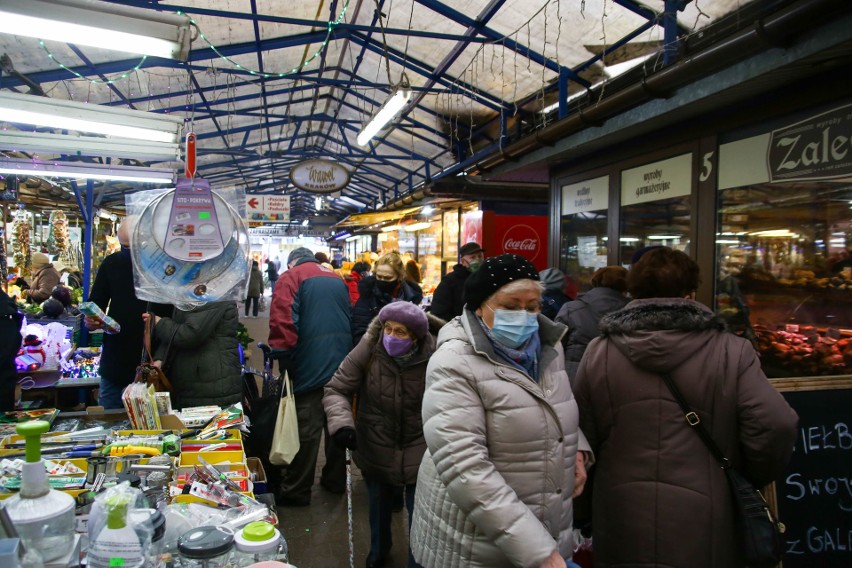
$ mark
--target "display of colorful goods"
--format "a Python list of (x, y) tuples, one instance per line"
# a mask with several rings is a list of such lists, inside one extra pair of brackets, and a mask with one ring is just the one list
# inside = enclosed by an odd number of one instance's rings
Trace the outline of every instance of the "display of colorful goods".
[(30, 227), (26, 217), (21, 211), (15, 217), (12, 230), (12, 236), (13, 260), (18, 272), (26, 274), (30, 272), (31, 264), (30, 237)]
[[(0, 440), (0, 496), (27, 554), (35, 551), (39, 565), (77, 566), (84, 557), (89, 567), (132, 566), (226, 566), (240, 568), (264, 561), (288, 562), (288, 547), (277, 526), (276, 512), (256, 496), (266, 492), (265, 472), (257, 459), (247, 458), (243, 446), (244, 420), (221, 429), (222, 421), (213, 419), (207, 426), (196, 429), (158, 430), (127, 430), (101, 425), (80, 430), (48, 432), (48, 423), (36, 423)], [(241, 415), (239, 406), (221, 412), (230, 416)], [(215, 532), (215, 546), (204, 537)], [(34, 486), (44, 487), (42, 491), (32, 492)], [(29, 494), (18, 490), (30, 487)]]
[(50, 229), (47, 242), (47, 247), (50, 254), (59, 255), (61, 259), (67, 257), (69, 245), (68, 220), (65, 214), (60, 210), (56, 210), (50, 213), (49, 221)]
[(829, 329), (821, 330), (813, 326), (788, 325), (784, 329), (772, 330), (764, 326), (757, 325), (753, 327), (757, 336), (758, 348), (765, 367), (774, 371), (771, 376), (811, 376), (847, 374), (852, 367), (852, 332)]

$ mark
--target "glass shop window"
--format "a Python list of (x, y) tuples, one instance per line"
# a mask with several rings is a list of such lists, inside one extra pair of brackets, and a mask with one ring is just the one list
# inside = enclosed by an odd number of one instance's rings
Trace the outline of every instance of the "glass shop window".
[(759, 350), (764, 371), (769, 377), (796, 377), (847, 374), (852, 372), (852, 181), (801, 181), (786, 183), (760, 183), (721, 190), (718, 195), (716, 302), (715, 310), (726, 319), (732, 331), (750, 339)]
[(609, 176), (600, 177), (562, 186), (560, 261), (560, 269), (576, 282), (579, 293), (591, 289), (591, 276), (599, 268), (607, 265), (607, 220), (609, 185)]
[(691, 208), (692, 154), (685, 154), (621, 172), (621, 221), (619, 243), (621, 265), (629, 269), (634, 253), (647, 246), (666, 246), (690, 254)]

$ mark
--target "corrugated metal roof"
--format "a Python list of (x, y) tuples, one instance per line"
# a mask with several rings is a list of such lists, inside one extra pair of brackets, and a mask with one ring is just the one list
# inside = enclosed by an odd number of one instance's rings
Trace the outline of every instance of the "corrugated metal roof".
[[(605, 79), (616, 64), (642, 57), (661, 58), (666, 4), (677, 6), (675, 31), (680, 35), (699, 32), (714, 21), (754, 2), (744, 0), (684, 1), (585, 0), (581, 1), (531, 0), (320, 0), (313, 2), (282, 2), (275, 0), (241, 0), (147, 1), (125, 0), (112, 3), (190, 14), (199, 29), (187, 64), (153, 57), (144, 60), (118, 51), (66, 45), (45, 39), (45, 50), (35, 38), (0, 34), (0, 52), (8, 55), (16, 71), (39, 84), (49, 97), (183, 115), (199, 138), (199, 173), (218, 186), (243, 186), (247, 192), (282, 192), (293, 196), (293, 215), (300, 220), (314, 213), (313, 197), (292, 186), (287, 177), (290, 167), (303, 160), (320, 157), (338, 161), (352, 172), (352, 181), (342, 194), (373, 207), (391, 200), (476, 152), (553, 120), (553, 113), (540, 112), (559, 101), (559, 73), (568, 78), (568, 94)], [(386, 99), (405, 72), (413, 91), (412, 102), (393, 127), (385, 130), (365, 149), (354, 142), (360, 128)], [(358, 209), (349, 202), (332, 198), (325, 203), (339, 217)], [(3, 75), (0, 88), (26, 89), (18, 78)], [(114, 77), (139, 66), (127, 76), (109, 85), (92, 83)], [(115, 191), (106, 198), (121, 199)], [(58, 61), (74, 72), (59, 68)]]

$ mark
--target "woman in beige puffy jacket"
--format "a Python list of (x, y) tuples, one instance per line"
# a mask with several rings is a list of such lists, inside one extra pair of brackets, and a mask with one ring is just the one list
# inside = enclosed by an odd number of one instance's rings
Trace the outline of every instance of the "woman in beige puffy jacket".
[(424, 433), (427, 446), (418, 478), (411, 543), (415, 560), (426, 568), (480, 567), (484, 568), (521, 567), (564, 568), (572, 553), (572, 497), (581, 492), (585, 479), (584, 463), (588, 446), (578, 428), (578, 413), (564, 365), (564, 355), (560, 341), (566, 328), (540, 315), (542, 289), (535, 269), (529, 261), (513, 254), (489, 258), (465, 283), (465, 311), (440, 331), (437, 350), (429, 362), (423, 406)]

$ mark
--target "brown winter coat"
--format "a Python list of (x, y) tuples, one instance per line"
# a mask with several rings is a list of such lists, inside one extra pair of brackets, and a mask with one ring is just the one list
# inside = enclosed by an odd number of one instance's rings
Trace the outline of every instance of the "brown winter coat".
[[(444, 324), (443, 320), (429, 316), (430, 332), (421, 343), (417, 352), (402, 367), (387, 353), (382, 342), (383, 325), (376, 316), (362, 338), (345, 359), (329, 383), (325, 386), (323, 404), (328, 420), (329, 433), (333, 434), (343, 427), (355, 428), (358, 448), (354, 455), (355, 462), (365, 475), (377, 481), (394, 485), (414, 484), (426, 445), (424, 438), (421, 412), (427, 363), (435, 349), (436, 342), (435, 335)], [(352, 396), (357, 393), (357, 420), (352, 417)]]
[(749, 342), (725, 331), (723, 322), (706, 307), (692, 300), (668, 298), (636, 300), (601, 320), (602, 337), (592, 340), (580, 364), (575, 386), (583, 430), (596, 454), (593, 500), (593, 534), (596, 568), (658, 567), (727, 568), (744, 566), (736, 546), (730, 493), (726, 477), (697, 434), (688, 427), (681, 410), (659, 375), (668, 372), (724, 454), (741, 471), (760, 486), (778, 477), (792, 454), (798, 417), (764, 376), (755, 351)]
[(53, 288), (60, 283), (60, 273), (54, 268), (53, 264), (48, 264), (36, 272), (31, 283), (31, 287), (27, 293), (27, 297), (34, 303), (41, 303), (51, 296)]

